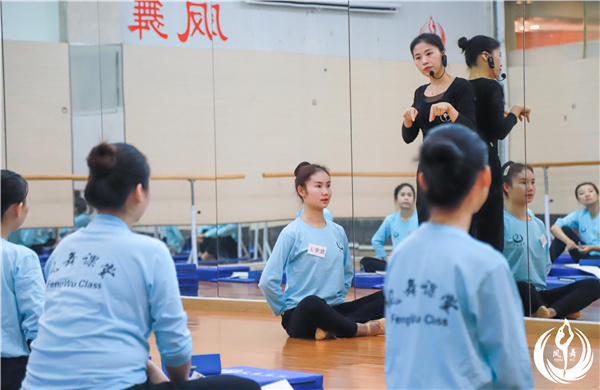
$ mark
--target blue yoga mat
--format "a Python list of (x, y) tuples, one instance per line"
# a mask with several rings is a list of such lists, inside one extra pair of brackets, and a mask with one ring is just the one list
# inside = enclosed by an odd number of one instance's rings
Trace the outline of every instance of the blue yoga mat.
[(323, 389), (323, 375), (321, 374), (271, 369), (260, 368), (244, 366), (237, 366), (222, 369), (221, 373), (247, 378), (253, 380), (262, 386), (285, 379), (286, 379), (295, 390), (308, 389)]

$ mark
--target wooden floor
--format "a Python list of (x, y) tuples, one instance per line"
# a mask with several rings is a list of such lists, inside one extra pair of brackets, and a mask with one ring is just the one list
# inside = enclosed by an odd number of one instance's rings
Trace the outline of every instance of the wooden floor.
[[(247, 299), (264, 300), (264, 296), (256, 283), (219, 282), (218, 284), (214, 282), (204, 281), (199, 281), (199, 291), (198, 295), (201, 297), (216, 297), (236, 299)], [(579, 321), (587, 321), (600, 323), (600, 300), (598, 300), (583, 311)], [(349, 300), (353, 297), (358, 298), (371, 294), (379, 290), (373, 289), (354, 289), (352, 288), (348, 294)]]
[[(258, 313), (238, 311), (234, 310), (254, 310), (250, 306), (265, 305), (260, 302), (233, 301), (233, 311), (191, 309), (189, 303), (185, 303), (194, 344), (194, 354), (220, 353), (223, 367), (228, 367), (240, 365), (317, 373), (324, 374), (324, 389), (385, 389), (384, 362), (385, 336), (323, 341), (303, 340), (289, 338), (281, 326), (278, 318), (267, 312), (268, 308), (261, 306)], [(585, 378), (571, 385), (556, 385), (545, 378), (533, 367), (536, 389), (558, 388), (583, 389), (598, 389), (600, 385), (600, 367), (597, 363), (600, 359), (600, 326), (595, 324), (585, 324), (580, 322), (579, 329), (585, 325), (589, 327), (584, 332), (590, 340), (594, 357), (594, 365)], [(527, 336), (531, 354), (536, 341), (545, 330), (557, 325), (556, 321), (527, 321)], [(151, 354), (154, 361), (160, 360), (155, 343), (151, 341)], [(214, 301), (220, 307), (226, 308), (229, 301)], [(202, 303), (193, 300), (192, 307), (202, 307)]]

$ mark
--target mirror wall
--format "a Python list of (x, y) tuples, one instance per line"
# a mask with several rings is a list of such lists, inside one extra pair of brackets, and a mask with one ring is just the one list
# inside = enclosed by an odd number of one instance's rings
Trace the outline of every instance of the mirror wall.
[[(420, 32), (436, 32), (446, 41), (449, 74), (470, 77), (456, 40), (480, 34), (495, 36), (500, 42), (506, 80), (502, 81), (507, 107), (523, 103), (532, 109), (531, 122), (518, 122), (500, 148), (501, 159), (534, 163), (538, 194), (529, 207), (543, 220), (547, 208), (547, 224), (579, 207), (572, 194), (576, 183), (599, 180), (599, 165), (555, 167), (551, 164), (600, 160), (598, 124), (598, 4), (593, 2), (433, 2), (365, 1), (279, 2), (250, 0), (214, 2), (39, 2), (8, 1), (2, 2), (3, 99), (3, 166), (27, 175), (86, 175), (85, 157), (92, 146), (101, 140), (132, 143), (147, 155), (153, 173), (151, 206), (136, 230), (166, 239), (172, 226), (179, 228), (188, 249), (192, 242), (201, 247), (200, 265), (207, 270), (197, 296), (263, 299), (256, 284), (215, 280), (229, 276), (233, 265), (241, 272), (260, 271), (281, 229), (302, 209), (294, 190), (292, 171), (300, 161), (319, 162), (331, 168), (334, 195), (329, 208), (337, 222), (346, 229), (358, 270), (361, 257), (377, 255), (370, 241), (385, 216), (398, 211), (393, 196), (396, 185), (405, 182), (415, 185), (416, 158), (422, 137), (407, 145), (401, 137), (402, 113), (411, 105), (416, 88), (429, 81), (416, 69), (408, 45)], [(73, 190), (82, 190), (84, 183), (70, 180), (30, 181), (32, 210), (27, 222), (29, 228), (73, 227)], [(383, 244), (388, 255), (392, 248), (389, 240)], [(356, 289), (357, 294), (367, 294), (373, 290)], [(544, 186), (544, 169), (546, 165), (548, 186)], [(216, 262), (215, 257), (239, 260)]]

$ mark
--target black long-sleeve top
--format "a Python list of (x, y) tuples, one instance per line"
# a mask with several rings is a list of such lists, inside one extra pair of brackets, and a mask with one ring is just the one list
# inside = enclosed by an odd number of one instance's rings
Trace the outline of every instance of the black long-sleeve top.
[(428, 97), (424, 93), (429, 84), (422, 85), (415, 91), (414, 100), (412, 106), (417, 109), (418, 113), (415, 121), (411, 127), (402, 126), (402, 137), (406, 143), (410, 143), (414, 141), (418, 135), (420, 129), (423, 133), (423, 137), (425, 138), (429, 130), (434, 127), (441, 124), (451, 122), (450, 118), (446, 115), (445, 117), (439, 116), (435, 117), (433, 121), (429, 123), (430, 110), (431, 106), (436, 103), (445, 102), (450, 104), (457, 110), (459, 114), (455, 122), (462, 124), (476, 131), (476, 122), (475, 101), (473, 89), (469, 81), (462, 78), (456, 77), (445, 92), (436, 96)]
[(480, 137), (494, 149), (497, 154), (498, 141), (504, 139), (510, 132), (517, 122), (517, 118), (514, 113), (509, 113), (506, 117), (504, 114), (504, 94), (501, 85), (495, 80), (484, 78), (470, 80), (475, 95), (475, 99), (477, 127)]

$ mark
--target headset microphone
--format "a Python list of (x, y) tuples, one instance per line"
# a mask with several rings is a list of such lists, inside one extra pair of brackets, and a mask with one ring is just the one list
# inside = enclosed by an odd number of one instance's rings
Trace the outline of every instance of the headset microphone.
[(444, 71), (443, 73), (440, 77), (436, 78), (435, 75), (435, 74), (433, 70), (429, 71), (429, 73), (430, 77), (431, 77), (437, 80), (437, 79), (441, 79), (444, 75), (445, 73), (445, 69), (444, 67)]

